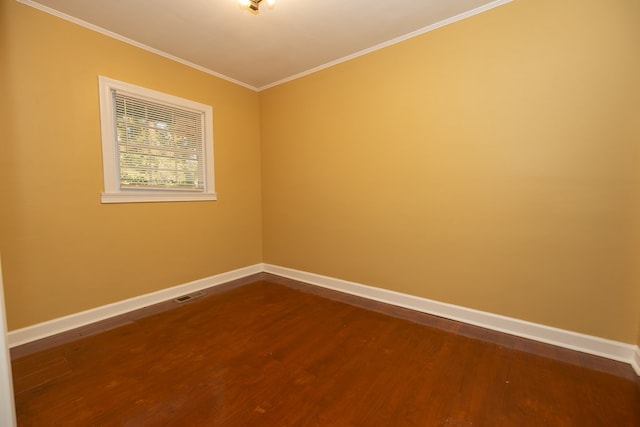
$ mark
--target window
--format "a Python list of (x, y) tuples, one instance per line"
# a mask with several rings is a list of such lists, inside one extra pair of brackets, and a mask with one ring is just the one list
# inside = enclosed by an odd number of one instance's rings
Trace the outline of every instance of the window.
[(213, 168), (213, 116), (211, 107), (203, 104), (99, 76), (104, 182), (103, 203), (180, 201), (215, 200)]

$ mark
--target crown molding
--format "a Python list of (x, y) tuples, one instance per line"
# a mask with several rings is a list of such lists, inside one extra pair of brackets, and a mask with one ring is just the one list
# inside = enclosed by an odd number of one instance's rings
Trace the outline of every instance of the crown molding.
[(468, 18), (509, 3), (514, 0), (497, 0), (463, 13), (459, 14), (374, 46), (343, 57), (263, 86), (257, 87), (235, 79), (163, 51), (152, 47), (88, 22), (43, 5), (32, 0), (15, 0), (20, 3), (99, 33), (106, 36), (155, 54), (189, 67), (254, 91), (259, 92), (303, 77), (393, 45)]
[(78, 25), (106, 36), (149, 52), (181, 64), (194, 69), (238, 85), (254, 91), (258, 90), (256, 87), (230, 77), (176, 56), (126, 37), (98, 26), (64, 13), (31, 0), (15, 0), (18, 2), (59, 18)]

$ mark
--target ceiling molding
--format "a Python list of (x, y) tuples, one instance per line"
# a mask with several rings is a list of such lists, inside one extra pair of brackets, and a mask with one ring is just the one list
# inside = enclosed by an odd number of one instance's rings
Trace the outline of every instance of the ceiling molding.
[(18, 2), (59, 18), (68, 21), (122, 42), (171, 60), (192, 68), (244, 87), (255, 91), (259, 90), (256, 87), (214, 71), (178, 57), (128, 38), (85, 21), (53, 9), (31, 0), (16, 0)]
[(511, 2), (514, 0), (497, 0), (488, 4), (435, 23), (409, 33), (341, 58), (313, 68), (267, 85), (259, 87), (256, 91), (262, 91), (305, 76), (356, 58), (385, 48), (429, 32), (454, 23), (487, 11)]
[(197, 70), (257, 92), (263, 91), (348, 61), (407, 40), (487, 11), (511, 2), (514, 0), (496, 0), (487, 4), (440, 21), (398, 37), (329, 62), (263, 86), (257, 87), (181, 58), (93, 24), (41, 4), (32, 0), (15, 0), (25, 5), (109, 37)]

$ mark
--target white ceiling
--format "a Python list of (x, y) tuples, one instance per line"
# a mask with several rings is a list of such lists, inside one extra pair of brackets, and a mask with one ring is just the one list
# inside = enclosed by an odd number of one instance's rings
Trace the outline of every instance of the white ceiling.
[(274, 7), (270, 9), (264, 1), (257, 16), (241, 8), (236, 0), (18, 0), (18, 1), (164, 55), (248, 87), (259, 90), (413, 36), (506, 3), (511, 0), (277, 0)]

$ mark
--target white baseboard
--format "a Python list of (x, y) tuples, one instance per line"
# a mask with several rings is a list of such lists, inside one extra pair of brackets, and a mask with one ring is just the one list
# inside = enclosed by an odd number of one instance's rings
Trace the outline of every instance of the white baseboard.
[(246, 277), (263, 271), (262, 263), (219, 274), (180, 285), (88, 310), (8, 332), (8, 347), (13, 347), (57, 334), (142, 308), (173, 299), (177, 297)]
[(631, 364), (637, 375), (640, 376), (640, 347), (636, 347), (635, 352), (635, 354), (633, 360)]
[(8, 337), (8, 347), (13, 347), (87, 325), (138, 309), (173, 299), (179, 296), (191, 293), (263, 272), (393, 305), (475, 325), (489, 329), (627, 363), (631, 365), (640, 377), (640, 348), (633, 345), (538, 324), (397, 292), (334, 278), (269, 264), (257, 264), (239, 269), (110, 304), (9, 332)]
[(631, 364), (635, 371), (640, 375), (640, 349), (633, 345), (547, 326), (499, 315), (409, 295), (397, 292), (292, 269), (273, 265), (264, 264), (264, 272), (358, 296), (466, 323), (505, 333), (599, 356)]

